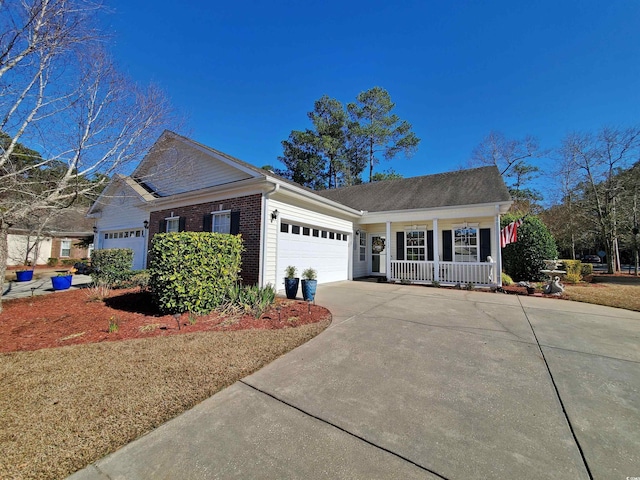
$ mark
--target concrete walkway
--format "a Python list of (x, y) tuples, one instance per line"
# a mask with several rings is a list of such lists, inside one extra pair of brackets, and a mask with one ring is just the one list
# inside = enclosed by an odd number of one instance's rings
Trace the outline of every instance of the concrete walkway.
[[(16, 298), (20, 298), (43, 294), (54, 293), (55, 291), (52, 286), (51, 277), (56, 275), (55, 271), (43, 273), (39, 278), (26, 282), (16, 282), (18, 281), (5, 282), (2, 297), (3, 300)], [(74, 274), (72, 280), (72, 284), (71, 289), (84, 287), (90, 285), (92, 281), (90, 275)]]
[(640, 313), (551, 299), (359, 282), (343, 282), (318, 287), (317, 302), (330, 308), (334, 315), (332, 326), (316, 338), (129, 445), (73, 475), (72, 479), (205, 479), (212, 478), (291, 479), (341, 478), (350, 479), (392, 478), (403, 479), (623, 479), (640, 475)]

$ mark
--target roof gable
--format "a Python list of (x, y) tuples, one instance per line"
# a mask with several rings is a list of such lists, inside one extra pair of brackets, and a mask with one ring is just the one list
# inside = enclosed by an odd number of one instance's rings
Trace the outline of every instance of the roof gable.
[(146, 189), (159, 197), (165, 197), (215, 186), (223, 185), (258, 177), (262, 175), (259, 170), (234, 158), (169, 131), (165, 131), (151, 149), (131, 176)]
[(153, 192), (149, 191), (148, 187), (142, 185), (131, 177), (125, 176), (120, 174), (116, 174), (94, 202), (88, 210), (87, 215), (92, 216), (102, 211), (106, 205), (112, 203), (114, 199), (118, 198), (122, 199), (125, 198), (130, 200), (146, 202), (158, 197)]
[(394, 179), (316, 192), (320, 195), (355, 209), (373, 212), (440, 208), (445, 207), (510, 202), (511, 198), (507, 188), (496, 166), (491, 166), (402, 179)]

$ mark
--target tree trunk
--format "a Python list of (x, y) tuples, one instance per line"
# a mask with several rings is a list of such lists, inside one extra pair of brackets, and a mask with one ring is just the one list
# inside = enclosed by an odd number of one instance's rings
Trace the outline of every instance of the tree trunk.
[(9, 226), (4, 219), (0, 219), (0, 314), (2, 311), (2, 295), (5, 289), (4, 288), (6, 271), (8, 252), (8, 230)]
[(613, 239), (605, 237), (605, 250), (607, 261), (607, 274), (614, 274), (614, 250)]

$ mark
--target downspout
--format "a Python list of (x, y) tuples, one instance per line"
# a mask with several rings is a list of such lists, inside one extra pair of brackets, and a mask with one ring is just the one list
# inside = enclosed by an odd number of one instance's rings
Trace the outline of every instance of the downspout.
[[(267, 246), (267, 235), (268, 225), (267, 221), (268, 201), (270, 196), (278, 192), (280, 188), (280, 184), (276, 183), (271, 191), (264, 193), (262, 199), (262, 213), (261, 217), (262, 221), (262, 229), (260, 241), (260, 269), (258, 282), (261, 287), (265, 287), (264, 281), (267, 262), (267, 254), (266, 250)], [(277, 251), (276, 253), (276, 259), (277, 257)], [(276, 287), (274, 284), (274, 290)]]

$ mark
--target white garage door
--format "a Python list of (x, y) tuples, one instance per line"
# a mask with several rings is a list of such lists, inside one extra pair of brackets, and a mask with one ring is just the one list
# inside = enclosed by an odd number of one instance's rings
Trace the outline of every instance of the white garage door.
[(346, 233), (331, 230), (324, 228), (305, 225), (283, 219), (280, 226), (280, 231), (278, 235), (278, 279), (283, 278), (285, 268), (290, 265), (296, 266), (298, 274), (301, 278), (304, 270), (310, 267), (316, 270), (318, 283), (325, 283), (348, 279), (349, 255), (349, 239)]
[(136, 270), (143, 269), (145, 238), (143, 229), (131, 229), (129, 230), (123, 230), (103, 232), (101, 248), (103, 249), (120, 248), (129, 248), (133, 250), (133, 269)]

